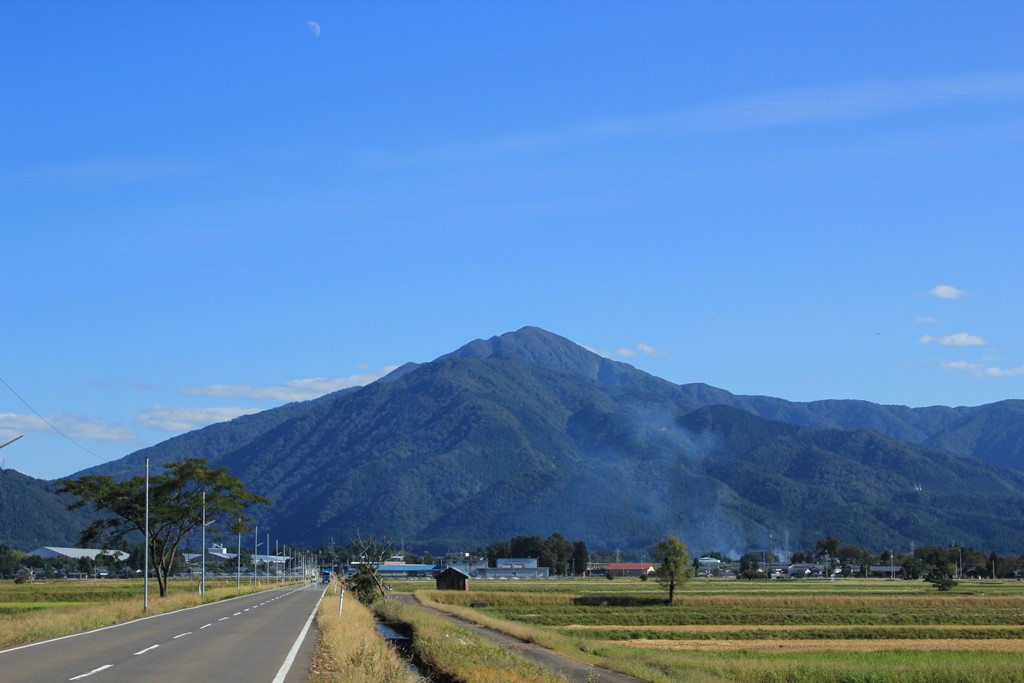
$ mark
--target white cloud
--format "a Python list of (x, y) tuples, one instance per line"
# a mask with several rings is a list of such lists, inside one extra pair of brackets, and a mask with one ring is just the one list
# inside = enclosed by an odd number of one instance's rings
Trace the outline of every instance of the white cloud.
[(0, 428), (18, 431), (34, 431), (50, 428), (43, 419), (36, 416), (13, 414), (15, 413), (0, 413)]
[(623, 347), (616, 351), (616, 355), (623, 357), (632, 358), (636, 356), (636, 352), (631, 349)]
[(964, 361), (953, 361), (951, 362), (945, 362), (941, 363), (941, 367), (946, 369), (963, 370), (972, 370), (976, 371), (981, 369), (982, 366)]
[(918, 316), (914, 318), (914, 323), (920, 325), (933, 325), (939, 322), (935, 317), (931, 316)]
[(605, 358), (611, 358), (612, 354), (608, 352), (604, 351), (585, 344), (580, 344), (583, 348), (595, 354)]
[(213, 424), (230, 420), (240, 416), (260, 412), (258, 408), (223, 407), (211, 408), (182, 408), (160, 405), (153, 405), (138, 415), (135, 420), (137, 424), (145, 427), (168, 432), (186, 432)]
[(667, 352), (661, 351), (650, 345), (643, 343), (641, 343), (636, 346), (641, 352), (648, 356), (653, 357), (663, 357), (667, 355)]
[(310, 400), (338, 390), (369, 384), (395, 370), (398, 366), (388, 366), (375, 373), (360, 374), (339, 378), (326, 378), (322, 377), (291, 380), (282, 385), (262, 387), (256, 387), (244, 384), (238, 385), (216, 384), (186, 387), (181, 390), (185, 393), (191, 395), (262, 400), (270, 399), (287, 402)]
[(34, 415), (21, 415), (10, 413), (0, 414), (0, 429), (11, 430), (19, 432), (60, 432), (73, 439), (77, 439), (118, 443), (132, 443), (138, 440), (137, 433), (116, 424), (77, 414), (65, 414), (44, 418)]
[(986, 369), (983, 374), (993, 377), (1011, 377), (1024, 375), (1024, 366), (1016, 368), (1005, 368), (991, 367)]
[(949, 285), (940, 284), (929, 291), (929, 295), (934, 297), (946, 299), (958, 299), (963, 297), (967, 294), (965, 291)]
[(946, 346), (977, 346), (986, 344), (984, 339), (975, 335), (971, 335), (965, 332), (955, 334), (946, 336), (938, 340), (938, 344)]
[(966, 332), (962, 332), (938, 338), (931, 335), (924, 335), (918, 339), (918, 344), (930, 344), (934, 342), (944, 346), (978, 346), (986, 344), (984, 339), (978, 336), (970, 334)]

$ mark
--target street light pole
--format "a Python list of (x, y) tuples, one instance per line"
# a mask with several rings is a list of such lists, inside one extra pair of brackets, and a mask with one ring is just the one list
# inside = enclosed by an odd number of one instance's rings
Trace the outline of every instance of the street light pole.
[(149, 538), (150, 534), (149, 525), (149, 459), (147, 455), (145, 459), (145, 507), (144, 552), (144, 613), (148, 613), (148, 608), (149, 602), (148, 598), (149, 590)]
[(206, 492), (202, 491), (202, 541), (201, 554), (202, 552), (201, 567), (200, 596), (204, 596), (205, 592), (206, 540)]

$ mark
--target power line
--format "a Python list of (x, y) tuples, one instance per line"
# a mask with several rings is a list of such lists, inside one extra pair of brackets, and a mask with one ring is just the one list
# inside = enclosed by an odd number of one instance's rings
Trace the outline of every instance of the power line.
[(0, 376), (0, 382), (32, 412), (55, 432), (74, 445), (105, 463), (111, 462), (111, 460), (100, 456), (71, 437), (57, 427), (41, 414), (31, 405), (12, 387)]

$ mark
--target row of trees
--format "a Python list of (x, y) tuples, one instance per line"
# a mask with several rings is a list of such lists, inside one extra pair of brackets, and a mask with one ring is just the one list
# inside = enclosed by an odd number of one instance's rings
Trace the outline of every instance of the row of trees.
[(486, 558), (492, 567), (498, 558), (518, 557), (523, 558), (537, 558), (539, 566), (550, 568), (552, 575), (577, 576), (585, 574), (588, 568), (589, 555), (586, 543), (580, 539), (572, 543), (561, 534), (556, 532), (545, 539), (537, 535), (527, 536), (516, 536), (507, 542), (503, 541), (492, 544), (484, 548), (477, 548), (473, 554)]

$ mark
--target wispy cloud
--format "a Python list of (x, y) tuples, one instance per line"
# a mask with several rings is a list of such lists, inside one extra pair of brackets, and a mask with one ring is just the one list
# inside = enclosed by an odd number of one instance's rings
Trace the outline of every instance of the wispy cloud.
[(977, 346), (984, 345), (985, 342), (983, 338), (966, 332), (962, 332), (938, 338), (930, 335), (925, 335), (918, 340), (920, 344), (929, 344), (935, 342), (944, 346)]
[(205, 174), (209, 170), (195, 164), (161, 160), (127, 159), (100, 159), (27, 168), (7, 180), (15, 180), (20, 182), (86, 185), (122, 185), (178, 177), (187, 177)]
[(322, 377), (291, 380), (281, 385), (259, 387), (245, 384), (237, 385), (219, 384), (185, 387), (182, 391), (189, 395), (231, 398), (242, 398), (258, 400), (273, 400), (289, 402), (313, 399), (338, 390), (369, 384), (393, 371), (398, 366), (386, 366), (376, 373), (359, 374), (338, 378), (328, 378)]
[(635, 348), (631, 348), (623, 347), (618, 349), (614, 354), (620, 357), (633, 358), (640, 354), (650, 357), (663, 357), (668, 355), (667, 352), (662, 351), (646, 343), (638, 343)]
[(929, 291), (929, 295), (938, 298), (955, 300), (965, 296), (966, 292), (950, 285), (940, 284)]
[(1024, 74), (1011, 72), (912, 80), (860, 82), (784, 90), (710, 102), (668, 112), (600, 121), (582, 122), (557, 130), (523, 132), (476, 142), (458, 142), (416, 150), (375, 150), (364, 155), (364, 160), (373, 165), (394, 166), (472, 161), (500, 154), (517, 153), (657, 135), (689, 135), (723, 131), (748, 130), (885, 117), (921, 108), (1024, 98)]
[(1014, 368), (986, 367), (984, 364), (974, 363), (966, 361), (941, 362), (940, 366), (945, 369), (964, 371), (968, 371), (980, 377), (1003, 378), (1024, 376), (1024, 366)]
[(136, 423), (144, 427), (173, 433), (189, 431), (213, 424), (230, 420), (240, 416), (260, 412), (258, 408), (223, 407), (209, 408), (184, 408), (161, 405), (155, 405), (148, 408), (135, 417)]
[(975, 371), (979, 371), (983, 369), (983, 366), (965, 361), (952, 361), (950, 362), (944, 362), (940, 364), (940, 367), (947, 369), (962, 370)]

